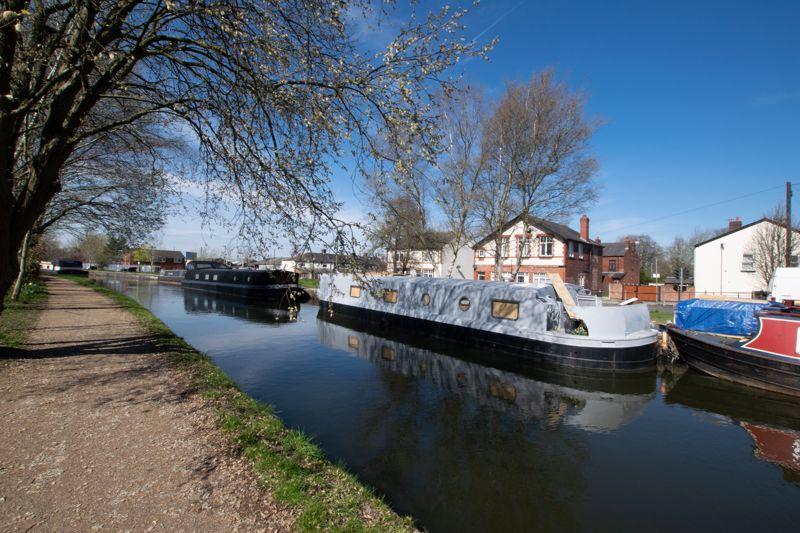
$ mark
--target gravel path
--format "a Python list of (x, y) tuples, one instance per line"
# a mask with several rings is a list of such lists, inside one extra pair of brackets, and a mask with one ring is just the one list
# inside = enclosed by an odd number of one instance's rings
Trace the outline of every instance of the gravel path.
[(56, 278), (48, 282), (49, 300), (29, 338), (25, 358), (0, 361), (0, 531), (285, 531), (293, 529), (294, 517), (259, 488), (246, 465), (232, 453), (213, 424), (212, 414), (202, 400), (187, 393), (187, 379), (156, 354), (135, 318), (106, 297), (66, 280)]

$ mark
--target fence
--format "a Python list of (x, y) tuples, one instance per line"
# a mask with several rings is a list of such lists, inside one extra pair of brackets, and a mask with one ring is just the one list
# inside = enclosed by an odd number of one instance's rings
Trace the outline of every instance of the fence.
[(693, 287), (688, 287), (683, 291), (679, 293), (675, 285), (670, 284), (666, 285), (645, 285), (613, 283), (609, 287), (609, 298), (612, 300), (624, 300), (635, 298), (645, 302), (672, 303), (691, 298), (695, 296)]

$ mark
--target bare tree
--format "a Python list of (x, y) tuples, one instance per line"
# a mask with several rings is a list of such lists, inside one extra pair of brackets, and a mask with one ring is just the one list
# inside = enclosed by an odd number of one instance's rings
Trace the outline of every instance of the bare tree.
[(632, 241), (636, 243), (636, 251), (641, 260), (641, 267), (642, 273), (651, 276), (656, 272), (657, 261), (661, 259), (664, 253), (662, 246), (655, 241), (649, 234), (630, 234), (621, 236), (617, 240), (621, 242), (628, 240)]
[[(760, 225), (754, 233), (751, 241), (748, 246), (748, 253), (752, 255), (753, 267), (759, 279), (765, 288), (769, 285), (777, 268), (787, 266), (797, 266), (796, 259), (800, 252), (800, 239), (795, 233), (791, 241), (791, 255), (793, 264), (786, 266), (786, 217), (784, 205), (777, 205), (766, 217), (768, 222)], [(792, 227), (797, 227), (796, 222)]]
[(445, 246), (451, 253), (451, 261), (446, 267), (446, 277), (452, 277), (459, 251), (474, 239), (478, 220), (478, 203), (480, 196), (480, 184), (487, 167), (486, 153), (481, 149), (485, 109), (485, 100), (482, 91), (468, 87), (449, 95), (442, 95), (439, 105), (441, 134), (443, 138), (443, 148), (435, 164), (437, 170), (433, 175), (432, 189), (434, 196), (435, 204), (443, 214), (445, 229), (452, 237)]
[[(524, 236), (529, 234), (531, 217), (560, 219), (592, 204), (597, 198), (597, 185), (593, 179), (598, 167), (597, 162), (589, 153), (589, 143), (599, 124), (584, 117), (585, 98), (582, 94), (571, 92), (565, 84), (556, 81), (551, 69), (533, 76), (527, 84), (510, 83), (485, 125), (484, 150), (488, 151), (493, 177), (483, 180), (484, 198), (490, 202), (485, 206), (483, 218), (488, 230), (497, 233), (494, 254), (497, 279), (501, 275), (503, 242), (500, 233), (512, 214), (520, 214), (524, 227)], [(522, 255), (518, 250), (516, 261), (517, 272), (521, 265)], [(527, 247), (535, 245), (528, 241)], [(510, 242), (505, 247), (511, 249)]]
[[(305, 236), (348, 231), (335, 214), (338, 206), (329, 187), (330, 164), (348, 150), (360, 157), (373, 155), (375, 131), (413, 131), (428, 138), (434, 123), (429, 104), (431, 94), (448, 81), (442, 74), (464, 55), (486, 51), (459, 37), (463, 12), (446, 9), (410, 19), (380, 54), (355, 41), (350, 14), (369, 9), (369, 2), (261, 1), (44, 0), (40, 1), (4, 0), (0, 26), (0, 223), (0, 293), (6, 293), (19, 269), (17, 250), (61, 188), (62, 168), (77, 148), (102, 135), (151, 116), (174, 122), (194, 137), (207, 193), (207, 214), (222, 214), (221, 204), (233, 204), (239, 235), (265, 245), (279, 237), (299, 240)], [(106, 117), (96, 111), (101, 103), (115, 111)], [(367, 16), (386, 16), (387, 7)], [(338, 238), (338, 242), (352, 242), (352, 236)]]
[(664, 248), (665, 267), (668, 273), (675, 276), (679, 276), (682, 268), (685, 275), (693, 271), (694, 263), (694, 249), (696, 244), (712, 238), (725, 232), (725, 230), (717, 229), (704, 229), (696, 228), (688, 237), (676, 236), (671, 244)]

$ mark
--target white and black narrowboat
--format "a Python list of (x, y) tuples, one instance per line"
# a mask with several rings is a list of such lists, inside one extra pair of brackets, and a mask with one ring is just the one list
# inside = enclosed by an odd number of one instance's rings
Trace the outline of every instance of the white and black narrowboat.
[(766, 308), (755, 315), (758, 320), (758, 331), (747, 339), (682, 329), (675, 326), (668, 326), (668, 333), (681, 359), (693, 368), (719, 378), (758, 388), (800, 397), (800, 309), (793, 307), (775, 307)]
[(300, 303), (308, 301), (310, 298), (307, 292), (298, 285), (298, 274), (281, 270), (232, 269), (223, 264), (214, 262), (192, 261), (187, 263), (181, 286), (214, 293), (286, 303)]
[(402, 328), (422, 336), (448, 339), (489, 350), (501, 350), (513, 356), (587, 369), (625, 371), (652, 369), (655, 365), (657, 332), (651, 328), (647, 305), (603, 306), (599, 299), (578, 286), (566, 285), (573, 303), (565, 305), (551, 284), (538, 286), (500, 282), (414, 277), (383, 277), (361, 282), (351, 275), (323, 275), (319, 289), (320, 311), (333, 321), (340, 317), (380, 328)]

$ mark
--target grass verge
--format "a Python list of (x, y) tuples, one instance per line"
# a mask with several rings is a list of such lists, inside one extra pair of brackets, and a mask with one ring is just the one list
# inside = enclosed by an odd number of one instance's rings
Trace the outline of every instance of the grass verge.
[(655, 310), (650, 310), (650, 317), (651, 321), (657, 324), (665, 324), (673, 321), (674, 317), (674, 313), (669, 311)]
[(317, 279), (309, 279), (301, 278), (299, 281), (300, 286), (307, 288), (319, 288), (319, 280)]
[(238, 389), (235, 383), (213, 364), (207, 356), (199, 352), (175, 334), (160, 320), (133, 299), (96, 284), (93, 280), (81, 277), (63, 276), (111, 298), (134, 315), (153, 338), (158, 350), (166, 353), (175, 366), (190, 373), (193, 390), (210, 401), (217, 414), (217, 424), (245, 458), (249, 460), (263, 487), (269, 490), (276, 499), (295, 508), (298, 512), (297, 527), (300, 531), (414, 531), (411, 518), (399, 516), (384, 502), (343, 468), (327, 461), (319, 447), (300, 431), (287, 429), (268, 405), (261, 404)]
[(42, 281), (37, 280), (25, 284), (21, 290), (19, 300), (15, 302), (7, 298), (4, 302), (5, 308), (0, 316), (0, 349), (16, 349), (21, 347), (25, 340), (31, 325), (35, 324), (38, 315), (43, 308), (43, 304), (47, 297), (46, 287)]

